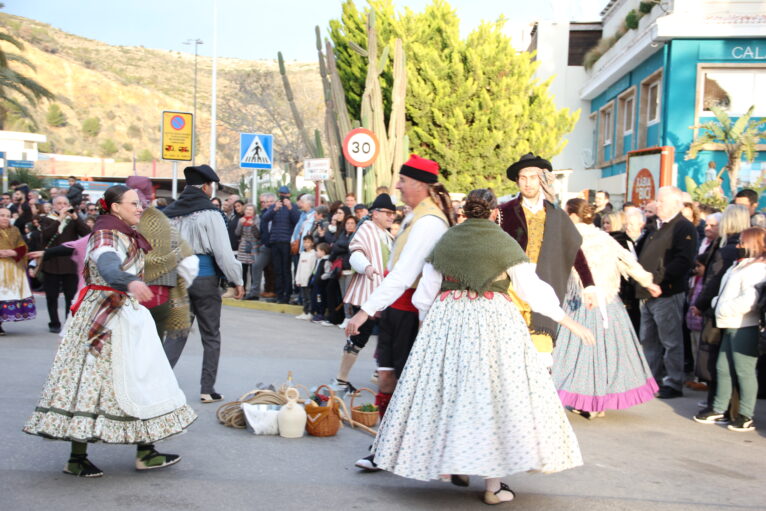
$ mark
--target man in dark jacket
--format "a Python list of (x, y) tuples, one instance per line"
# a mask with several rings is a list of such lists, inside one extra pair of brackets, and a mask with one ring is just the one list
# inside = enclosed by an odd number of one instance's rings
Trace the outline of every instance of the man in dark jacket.
[(684, 382), (683, 309), (690, 271), (694, 264), (697, 247), (697, 233), (694, 225), (680, 214), (683, 207), (683, 195), (680, 189), (668, 185), (659, 190), (657, 205), (658, 228), (647, 233), (639, 254), (639, 263), (654, 276), (654, 282), (660, 286), (663, 295), (653, 298), (647, 289), (636, 287), (636, 297), (642, 300), (640, 338), (648, 362), (655, 378), (660, 384), (658, 397), (664, 399), (682, 396), (682, 387)]
[(290, 188), (283, 186), (278, 189), (279, 198), (275, 204), (268, 208), (262, 216), (262, 221), (271, 223), (269, 238), (271, 246), (271, 256), (274, 263), (274, 268), (276, 276), (276, 284), (277, 302), (285, 304), (289, 302), (292, 285), (291, 270), (290, 264), (291, 260), (290, 247), (291, 236), (300, 216), (300, 212), (295, 203), (290, 200)]
[[(65, 318), (68, 313), (77, 288), (78, 278), (76, 265), (69, 255), (56, 255), (43, 259), (41, 266), (49, 319), (49, 331), (57, 333), (61, 332), (61, 324), (58, 313), (58, 296), (63, 290), (65, 301)], [(74, 241), (90, 233), (90, 229), (87, 225), (77, 214), (71, 206), (69, 200), (63, 196), (57, 196), (52, 203), (53, 210), (50, 216), (40, 218), (41, 230), (41, 239), (43, 250), (59, 246), (66, 242)]]

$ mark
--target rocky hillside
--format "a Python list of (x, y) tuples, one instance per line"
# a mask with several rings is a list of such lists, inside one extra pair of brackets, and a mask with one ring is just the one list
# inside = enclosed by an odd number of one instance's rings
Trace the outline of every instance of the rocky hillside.
[[(0, 13), (0, 26), (25, 44), (23, 55), (36, 66), (36, 71), (27, 73), (58, 96), (56, 101), (40, 103), (33, 111), (37, 129), (20, 119), (9, 122), (5, 129), (42, 132), (48, 136), (47, 152), (110, 157), (119, 160), (145, 160), (159, 157), (161, 111), (166, 110), (192, 111), (194, 87), (194, 54), (136, 47), (113, 46), (67, 33), (31, 19)], [(238, 131), (275, 133), (275, 150), (281, 160), (300, 161), (304, 156), (283, 91), (276, 61), (251, 61), (218, 58), (218, 167), (228, 181), (236, 180), (240, 172), (238, 168)], [(324, 113), (322, 89), (317, 63), (287, 63), (288, 71), (298, 107), (310, 129), (321, 127)], [(211, 59), (198, 56), (197, 109), (197, 161), (207, 161), (209, 156)]]

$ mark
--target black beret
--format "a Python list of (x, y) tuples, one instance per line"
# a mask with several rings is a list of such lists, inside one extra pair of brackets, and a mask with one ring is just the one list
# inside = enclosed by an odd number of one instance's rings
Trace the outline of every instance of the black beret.
[(379, 210), (383, 209), (385, 210), (396, 211), (396, 207), (392, 201), (389, 194), (384, 193), (377, 196), (370, 208), (372, 210)]
[(220, 180), (216, 173), (209, 165), (204, 164), (197, 166), (189, 166), (184, 169), (184, 175), (186, 180), (186, 184), (193, 185), (198, 185), (211, 182), (219, 182)]
[(519, 172), (523, 169), (529, 167), (536, 167), (552, 171), (552, 166), (549, 161), (539, 156), (537, 156), (532, 153), (527, 153), (521, 157), (518, 161), (509, 166), (507, 170), (507, 175), (510, 180), (517, 181)]

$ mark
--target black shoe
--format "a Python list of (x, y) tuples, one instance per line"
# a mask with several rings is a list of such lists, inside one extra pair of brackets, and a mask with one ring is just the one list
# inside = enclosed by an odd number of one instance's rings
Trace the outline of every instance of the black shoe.
[(0, 336), (5, 336), (6, 334), (6, 333), (2, 327), (1, 323), (0, 326)]
[(366, 457), (359, 460), (355, 463), (355, 466), (364, 470), (368, 472), (376, 472), (381, 470), (374, 461), (374, 455), (370, 455)]
[(61, 332), (62, 328), (61, 326), (49, 326), (49, 332), (57, 334)]
[(289, 304), (289, 300), (285, 299), (281, 299), (276, 303), (281, 304)]
[(246, 295), (245, 300), (258, 301), (260, 300), (260, 297), (258, 296), (247, 296)]
[(661, 386), (658, 393), (657, 393), (656, 397), (660, 399), (670, 399), (684, 396), (683, 395), (683, 392), (672, 387), (668, 386)]
[(752, 418), (739, 414), (735, 420), (730, 424), (728, 425), (728, 429), (732, 431), (741, 432), (747, 432), (755, 430), (754, 422), (753, 422)]
[(178, 463), (181, 459), (180, 455), (159, 453), (153, 448), (142, 450), (144, 449), (138, 449), (135, 465), (136, 470), (142, 471), (163, 468)]
[(83, 454), (81, 455), (72, 455), (66, 465), (63, 471), (65, 474), (72, 475), (79, 477), (94, 478), (103, 476), (103, 471), (102, 471), (88, 460), (87, 455)]
[(704, 424), (728, 424), (729, 422), (728, 418), (725, 413), (721, 413), (713, 411), (712, 408), (706, 408), (693, 417), (693, 421)]

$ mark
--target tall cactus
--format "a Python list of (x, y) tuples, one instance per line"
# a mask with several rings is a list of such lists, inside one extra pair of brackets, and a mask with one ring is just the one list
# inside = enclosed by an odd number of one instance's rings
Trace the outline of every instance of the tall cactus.
[(377, 160), (364, 176), (364, 197), (370, 199), (374, 196), (375, 189), (380, 185), (393, 187), (398, 177), (398, 171), (406, 156), (405, 115), (404, 103), (406, 96), (406, 64), (402, 41), (399, 37), (395, 40), (393, 66), (394, 70), (394, 77), (392, 93), (392, 106), (387, 129), (382, 91), (380, 84), (380, 75), (387, 64), (389, 53), (389, 46), (384, 48), (379, 59), (377, 32), (375, 25), (375, 14), (372, 9), (368, 14), (367, 27), (368, 38), (366, 51), (357, 47), (354, 49), (367, 59), (368, 64), (366, 82), (361, 104), (362, 126), (374, 132), (379, 140), (380, 148)]
[(307, 152), (312, 155), (316, 153), (316, 149), (307, 133), (302, 117), (295, 103), (294, 98), (287, 74), (282, 54), (278, 51), (278, 58), (279, 68), (282, 79), (285, 92), (295, 123)]
[[(367, 59), (368, 65), (365, 89), (362, 97), (361, 126), (374, 131), (379, 141), (380, 147), (377, 160), (365, 173), (363, 179), (363, 197), (359, 198), (360, 202), (372, 200), (375, 190), (379, 186), (393, 187), (398, 179), (398, 171), (406, 158), (409, 142), (405, 132), (406, 64), (402, 40), (397, 38), (394, 43), (392, 105), (387, 127), (379, 76), (388, 64), (390, 48), (386, 46), (378, 58), (378, 43), (374, 11), (369, 11), (367, 23), (368, 42), (366, 50), (352, 43), (354, 49)], [(322, 51), (322, 41), (319, 27), (315, 27), (317, 53), (325, 101), (325, 112), (324, 133), (327, 147), (323, 148), (321, 134), (316, 130), (314, 143), (310, 140), (302, 118), (295, 104), (281, 53), (278, 53), (280, 72), (293, 116), (307, 150), (313, 157), (329, 157), (332, 168), (332, 179), (324, 183), (331, 200), (342, 199), (346, 192), (356, 190), (356, 174), (354, 166), (346, 161), (342, 153), (342, 143), (346, 134), (361, 123), (350, 119), (332, 45), (329, 41), (325, 41), (325, 52)]]

